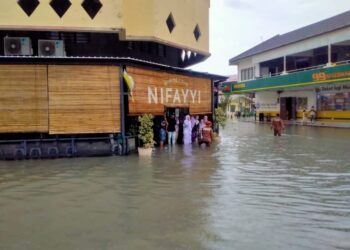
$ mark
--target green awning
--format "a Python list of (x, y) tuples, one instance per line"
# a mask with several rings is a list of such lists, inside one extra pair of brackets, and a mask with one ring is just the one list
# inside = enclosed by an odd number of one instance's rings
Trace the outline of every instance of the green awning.
[(341, 82), (350, 81), (350, 64), (340, 65), (319, 69), (310, 70), (299, 72), (290, 73), (285, 75), (281, 75), (249, 81), (237, 83), (231, 83), (231, 94), (240, 93), (253, 92), (267, 90), (273, 90), (291, 88), (301, 87), (324, 84), (337, 83)]

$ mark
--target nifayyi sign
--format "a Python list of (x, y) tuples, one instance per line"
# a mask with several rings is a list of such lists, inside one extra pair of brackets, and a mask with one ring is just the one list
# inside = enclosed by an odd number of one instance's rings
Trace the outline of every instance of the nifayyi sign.
[(152, 87), (148, 86), (148, 103), (151, 104), (188, 104), (189, 102), (200, 104), (201, 102), (201, 91), (197, 90), (185, 89), (170, 88)]

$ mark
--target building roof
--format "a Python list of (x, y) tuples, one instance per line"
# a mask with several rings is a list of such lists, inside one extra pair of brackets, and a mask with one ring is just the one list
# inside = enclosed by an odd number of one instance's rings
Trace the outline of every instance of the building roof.
[(135, 58), (129, 57), (84, 57), (79, 56), (73, 57), (51, 57), (29, 56), (0, 56), (0, 64), (8, 63), (21, 64), (35, 63), (60, 64), (102, 64), (110, 65), (117, 64), (123, 64), (133, 66), (140, 66), (149, 67), (153, 69), (165, 70), (168, 72), (180, 73), (181, 74), (198, 77), (208, 78), (214, 81), (225, 81), (228, 77), (220, 75), (206, 72), (193, 71), (193, 70), (176, 67), (166, 65), (150, 61), (143, 60)]
[(343, 13), (321, 21), (301, 28), (281, 35), (277, 35), (267, 40), (229, 60), (229, 64), (232, 65), (238, 61), (245, 58), (280, 47), (313, 37), (333, 31), (349, 26), (350, 26), (350, 11), (348, 11)]

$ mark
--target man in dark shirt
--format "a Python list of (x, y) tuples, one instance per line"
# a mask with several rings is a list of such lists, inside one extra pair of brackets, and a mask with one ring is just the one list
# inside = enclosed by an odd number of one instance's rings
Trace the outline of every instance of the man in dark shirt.
[(176, 129), (176, 120), (174, 115), (172, 114), (168, 122), (168, 143), (169, 147), (171, 145), (175, 145)]

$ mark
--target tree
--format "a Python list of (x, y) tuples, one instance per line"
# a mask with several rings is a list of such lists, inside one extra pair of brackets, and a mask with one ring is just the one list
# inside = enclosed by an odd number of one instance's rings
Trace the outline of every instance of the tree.
[(225, 127), (226, 123), (227, 117), (225, 113), (222, 109), (223, 108), (219, 107), (215, 109), (214, 114), (214, 119), (215, 123), (222, 127)]
[(227, 111), (227, 109), (229, 106), (231, 102), (231, 94), (229, 93), (223, 93), (225, 94), (221, 96), (219, 106), (222, 110), (224, 113), (225, 115)]

